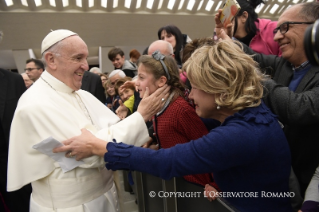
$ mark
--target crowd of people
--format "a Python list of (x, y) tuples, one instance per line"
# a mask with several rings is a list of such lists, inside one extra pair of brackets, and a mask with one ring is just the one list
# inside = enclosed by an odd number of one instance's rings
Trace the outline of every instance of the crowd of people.
[[(115, 70), (103, 71), (96, 67), (89, 68), (87, 60), (88, 48), (84, 40), (75, 32), (64, 29), (51, 31), (43, 40), (41, 47), (42, 59), (27, 59), (25, 71), (21, 76), (0, 69), (0, 110), (1, 170), (0, 210), (8, 212), (33, 212), (56, 211), (60, 212), (109, 211), (120, 211), (118, 197), (112, 174), (116, 170), (140, 171), (165, 179), (182, 176), (186, 181), (202, 187), (209, 201), (215, 200), (218, 192), (248, 192), (256, 195), (252, 198), (240, 196), (225, 198), (232, 207), (244, 212), (269, 211), (319, 212), (319, 132), (319, 66), (308, 61), (303, 42), (305, 30), (319, 18), (319, 2), (300, 3), (286, 9), (276, 22), (259, 18), (254, 9), (264, 0), (238, 0), (241, 9), (230, 25), (224, 26), (220, 20), (221, 9), (215, 16), (215, 32), (217, 37), (190, 38), (174, 25), (162, 26), (158, 31), (158, 40), (150, 44), (142, 55), (134, 48), (126, 61), (123, 49), (114, 46), (107, 55)], [(277, 197), (265, 198), (261, 192), (276, 193)], [(50, 144), (49, 153), (36, 148)], [(52, 146), (55, 140), (62, 142), (62, 146)], [(74, 165), (70, 168), (68, 162)]]

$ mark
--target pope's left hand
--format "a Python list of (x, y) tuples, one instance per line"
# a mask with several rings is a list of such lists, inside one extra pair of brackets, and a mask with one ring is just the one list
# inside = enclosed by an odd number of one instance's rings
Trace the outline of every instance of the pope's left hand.
[(91, 156), (94, 155), (103, 156), (107, 152), (106, 147), (107, 142), (97, 138), (92, 133), (85, 129), (81, 129), (81, 135), (73, 137), (69, 139), (62, 142), (65, 146), (60, 147), (53, 149), (54, 154), (55, 153), (60, 152), (66, 152), (66, 157), (76, 157), (77, 161)]

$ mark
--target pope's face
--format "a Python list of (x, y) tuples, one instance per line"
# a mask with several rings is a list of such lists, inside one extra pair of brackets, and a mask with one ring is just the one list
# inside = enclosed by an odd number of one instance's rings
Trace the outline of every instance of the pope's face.
[(53, 54), (57, 61), (56, 66), (55, 77), (61, 81), (74, 90), (78, 90), (81, 88), (83, 75), (85, 71), (89, 68), (87, 63), (88, 51), (87, 46), (83, 40), (78, 36), (71, 36), (63, 40), (64, 44), (60, 50), (58, 54)]

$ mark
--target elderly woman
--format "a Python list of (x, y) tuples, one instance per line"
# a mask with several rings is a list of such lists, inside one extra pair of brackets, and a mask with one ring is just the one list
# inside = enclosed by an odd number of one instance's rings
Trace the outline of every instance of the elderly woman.
[[(278, 211), (282, 212), (291, 211), (288, 183), (291, 162), (289, 149), (287, 141), (275, 115), (262, 103), (263, 89), (261, 82), (263, 78), (251, 57), (243, 53), (240, 47), (231, 41), (222, 41), (209, 46), (203, 46), (195, 51), (183, 67), (186, 71), (193, 88), (190, 94), (189, 98), (193, 99), (196, 106), (196, 112), (200, 117), (220, 120), (221, 125), (212, 130), (206, 135), (196, 140), (167, 149), (153, 150), (99, 140), (87, 131), (83, 130), (81, 136), (73, 138), (65, 142), (69, 146), (58, 151), (67, 150), (78, 155), (78, 159), (85, 154), (96, 154), (104, 157), (107, 168), (112, 170), (125, 169), (141, 171), (166, 179), (192, 174), (213, 173), (217, 184), (223, 192), (232, 192), (235, 197), (224, 197), (236, 208), (240, 211), (250, 212), (263, 211)], [(77, 147), (82, 142), (82, 149)]]

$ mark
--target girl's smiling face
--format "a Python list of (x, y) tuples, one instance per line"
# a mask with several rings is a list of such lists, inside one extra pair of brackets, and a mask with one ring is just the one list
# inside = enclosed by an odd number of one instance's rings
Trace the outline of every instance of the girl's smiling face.
[(147, 86), (149, 89), (149, 94), (151, 94), (157, 90), (157, 88), (161, 87), (160, 79), (159, 80), (155, 80), (154, 76), (141, 62), (138, 67), (138, 77), (136, 81), (136, 85), (137, 87), (141, 98), (143, 98)]

